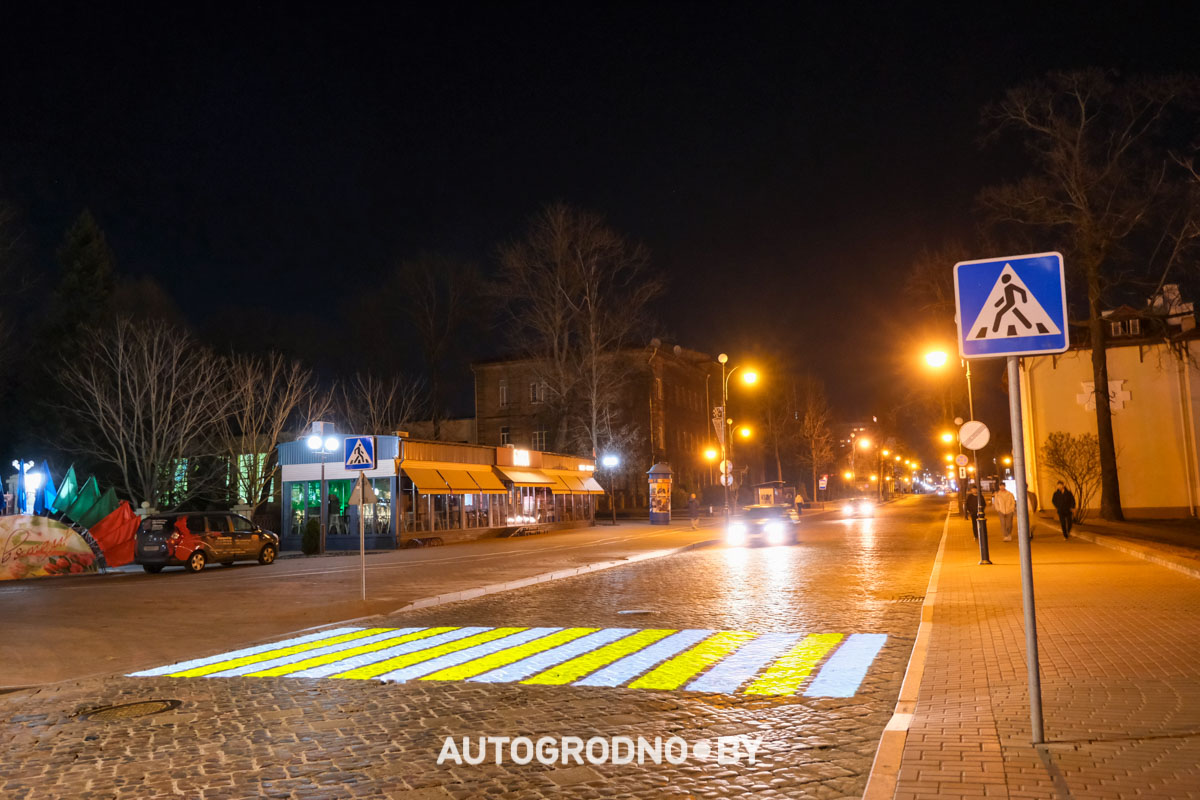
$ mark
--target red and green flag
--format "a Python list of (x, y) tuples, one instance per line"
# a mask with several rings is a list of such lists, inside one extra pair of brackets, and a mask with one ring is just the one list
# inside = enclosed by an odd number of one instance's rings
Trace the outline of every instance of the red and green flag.
[(133, 511), (128, 501), (120, 501), (110, 513), (90, 527), (89, 533), (99, 546), (109, 567), (113, 567), (131, 563), (134, 557), (136, 533), (141, 521)]
[(89, 529), (113, 512), (118, 507), (118, 501), (114, 489), (109, 488), (96, 502), (75, 520), (78, 525), (85, 529)]

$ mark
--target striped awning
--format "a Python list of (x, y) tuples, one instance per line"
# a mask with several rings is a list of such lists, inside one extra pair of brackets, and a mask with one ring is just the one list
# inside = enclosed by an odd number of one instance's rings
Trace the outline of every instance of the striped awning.
[(467, 470), (443, 467), (439, 467), (437, 471), (444, 478), (452, 493), (459, 494), (474, 494), (479, 492), (479, 487)]
[(584, 489), (588, 494), (601, 495), (606, 493), (597, 480), (593, 477), (589, 476), (582, 481)]

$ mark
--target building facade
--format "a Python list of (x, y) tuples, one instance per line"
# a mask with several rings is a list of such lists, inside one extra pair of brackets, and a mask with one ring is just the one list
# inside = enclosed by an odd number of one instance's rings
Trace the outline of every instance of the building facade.
[[(376, 469), (365, 471), (378, 501), (361, 507), (368, 549), (398, 548), (415, 539), (461, 540), (501, 534), (525, 526), (567, 527), (593, 524), (596, 496), (605, 493), (593, 477), (593, 460), (511, 447), (488, 447), (411, 439), (392, 435), (376, 436)], [(279, 445), (284, 509), (281, 530), (284, 549), (298, 549), (305, 526), (312, 520), (326, 527), (326, 550), (357, 549), (360, 507), (348, 503), (360, 470), (346, 470), (339, 453), (322, 456), (301, 440)]]
[[(667, 462), (673, 470), (675, 486), (683, 492), (700, 490), (715, 483), (714, 464), (705, 459), (705, 450), (716, 445), (711, 419), (712, 407), (720, 403), (720, 368), (708, 355), (680, 347), (657, 347), (625, 349), (617, 356), (627, 362), (628, 376), (615, 409), (621, 426), (630, 434), (619, 453), (622, 463), (616, 474), (600, 476), (606, 488), (612, 482), (617, 508), (644, 508), (648, 505), (646, 472), (654, 463)], [(474, 364), (477, 438), (480, 445), (527, 447), (534, 450), (552, 448), (561, 438), (559, 413), (548, 400), (548, 387), (539, 380), (535, 362), (528, 360), (507, 360)]]
[[(1152, 305), (1142, 311), (1124, 307), (1109, 314), (1108, 375), (1122, 508), (1128, 517), (1193, 517), (1200, 502), (1200, 458), (1195, 424), (1200, 415), (1200, 332), (1195, 327), (1190, 305), (1174, 304), (1165, 315)], [(1025, 357), (1021, 365), (1023, 423), (1029, 488), (1038, 494), (1040, 508), (1047, 509), (1059, 476), (1046, 465), (1045, 446), (1049, 434), (1057, 431), (1075, 435), (1096, 433), (1094, 384), (1090, 348), (1085, 345), (1054, 356)], [(1100, 500), (1098, 489), (1087, 507), (1098, 508)]]

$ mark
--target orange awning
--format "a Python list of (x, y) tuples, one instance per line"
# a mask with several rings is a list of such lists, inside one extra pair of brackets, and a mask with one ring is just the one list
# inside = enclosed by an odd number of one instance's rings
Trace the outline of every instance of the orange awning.
[(473, 467), (466, 469), (470, 476), (478, 486), (480, 491), (485, 494), (507, 494), (507, 490), (496, 475), (492, 471), (490, 467)]
[(498, 466), (494, 468), (502, 474), (505, 478), (516, 486), (541, 487), (549, 488), (559, 483), (538, 469), (526, 468), (502, 467)]
[(410, 466), (406, 464), (402, 466), (402, 470), (416, 486), (419, 493), (426, 494), (448, 494), (452, 492), (447, 483), (437, 471), (431, 468)]

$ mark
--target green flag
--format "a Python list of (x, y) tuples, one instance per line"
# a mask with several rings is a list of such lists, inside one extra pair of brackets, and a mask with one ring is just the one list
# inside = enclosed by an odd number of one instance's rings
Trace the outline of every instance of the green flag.
[(55, 512), (62, 513), (66, 511), (74, 501), (77, 495), (78, 487), (76, 476), (72, 465), (63, 479), (58, 491), (53, 501), (52, 505)]
[(94, 476), (88, 479), (79, 490), (71, 504), (63, 510), (64, 515), (69, 519), (77, 523), (86, 511), (100, 499), (100, 493)]
[(114, 489), (110, 488), (88, 509), (79, 517), (75, 520), (82, 528), (89, 529), (114, 511), (118, 505), (118, 501)]

